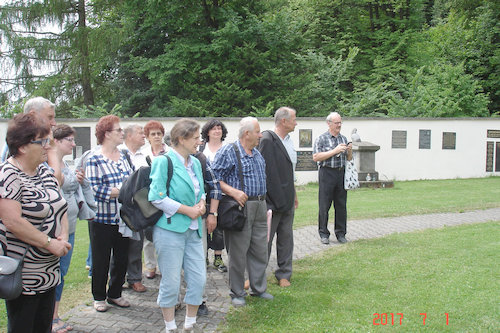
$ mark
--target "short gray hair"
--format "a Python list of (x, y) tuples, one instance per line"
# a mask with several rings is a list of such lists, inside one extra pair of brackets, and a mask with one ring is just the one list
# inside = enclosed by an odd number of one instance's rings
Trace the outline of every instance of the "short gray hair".
[(30, 99), (25, 103), (24, 108), (24, 113), (27, 113), (31, 111), (37, 112), (37, 113), (41, 111), (47, 107), (47, 106), (55, 110), (55, 104), (43, 97), (38, 96)]
[(255, 122), (258, 122), (257, 118), (249, 116), (247, 117), (245, 117), (240, 120), (240, 126), (239, 130), (238, 137), (239, 138), (241, 139), (246, 131), (251, 131), (255, 128), (254, 127)]
[(200, 130), (200, 126), (198, 122), (190, 119), (183, 118), (177, 121), (174, 126), (171, 130), (170, 133), (172, 145), (175, 147), (179, 144), (179, 139), (182, 138), (187, 139), (192, 138), (194, 134)]
[(132, 125), (128, 125), (124, 130), (124, 137), (126, 138), (133, 134), (135, 129), (137, 128), (141, 128), (142, 130), (142, 126), (137, 124), (130, 124)]
[(280, 107), (280, 108), (276, 110), (274, 117), (275, 124), (277, 124), (283, 119), (287, 119), (288, 121), (291, 117), (291, 112), (296, 112), (295, 110), (289, 107)]
[(341, 118), (340, 114), (337, 112), (332, 112), (326, 117), (326, 121), (331, 121), (332, 118), (336, 116), (339, 116)]

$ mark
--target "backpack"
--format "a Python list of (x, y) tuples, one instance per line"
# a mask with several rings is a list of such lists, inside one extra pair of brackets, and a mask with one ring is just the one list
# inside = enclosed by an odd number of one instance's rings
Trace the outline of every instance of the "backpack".
[[(142, 166), (131, 174), (123, 183), (119, 195), (118, 200), (121, 204), (120, 213), (121, 218), (126, 225), (132, 230), (137, 232), (151, 226), (155, 225), (162, 216), (163, 212), (151, 204), (148, 199), (149, 189), (151, 182), (150, 176), (151, 168), (151, 161), (149, 158), (147, 166)], [(173, 167), (172, 162), (169, 156), (163, 155), (168, 161), (168, 173), (166, 187), (168, 197), (169, 193), (170, 182), (173, 174)], [(171, 222), (169, 217), (168, 223)]]

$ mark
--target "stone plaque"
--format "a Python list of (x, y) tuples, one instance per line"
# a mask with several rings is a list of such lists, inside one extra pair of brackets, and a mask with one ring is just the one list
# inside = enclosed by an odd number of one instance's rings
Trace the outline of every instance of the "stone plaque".
[(313, 161), (312, 154), (313, 156), (313, 151), (297, 151), (297, 158), (296, 171), (314, 171), (318, 169), (317, 163)]
[(456, 133), (454, 132), (443, 132), (442, 143), (442, 149), (449, 149), (453, 150), (456, 149)]
[(312, 129), (299, 129), (299, 147), (302, 148), (311, 148), (312, 146)]
[(392, 148), (401, 148), (405, 149), (407, 146), (407, 131), (392, 130)]
[(500, 130), (487, 130), (487, 138), (500, 138)]
[(494, 142), (487, 142), (486, 157), (486, 172), (493, 172), (493, 166), (494, 148)]
[(431, 130), (419, 130), (419, 149), (430, 149), (431, 147)]

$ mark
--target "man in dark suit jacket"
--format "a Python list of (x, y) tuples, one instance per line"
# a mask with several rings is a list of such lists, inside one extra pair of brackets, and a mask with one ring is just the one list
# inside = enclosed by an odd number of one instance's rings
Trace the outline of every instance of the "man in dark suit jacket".
[(290, 281), (292, 273), (293, 243), (293, 230), (292, 228), (295, 210), (298, 206), (298, 202), (295, 191), (294, 182), (294, 172), (297, 159), (297, 155), (290, 137), (288, 133), (293, 132), (297, 124), (296, 119), (296, 110), (286, 107), (281, 107), (275, 113), (275, 127), (274, 131), (269, 130), (262, 133), (262, 137), (259, 145), (259, 149), (266, 162), (266, 173), (267, 191), (266, 200), (268, 209), (272, 210), (272, 218), (271, 227), (268, 244), (268, 257), (270, 256), (274, 235), (277, 234), (277, 261), (279, 268), (274, 272), (280, 286), (285, 287), (290, 286)]

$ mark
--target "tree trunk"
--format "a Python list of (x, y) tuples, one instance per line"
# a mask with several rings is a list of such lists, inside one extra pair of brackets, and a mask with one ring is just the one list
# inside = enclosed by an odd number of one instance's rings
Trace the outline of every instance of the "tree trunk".
[(91, 84), (91, 78), (89, 64), (88, 36), (86, 24), (86, 13), (85, 0), (78, 0), (78, 39), (79, 47), (81, 52), (80, 59), (81, 83), (83, 92), (84, 104), (88, 106), (89, 105), (94, 105), (94, 96)]

